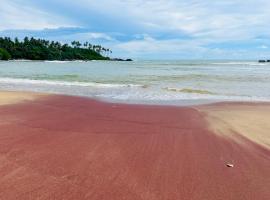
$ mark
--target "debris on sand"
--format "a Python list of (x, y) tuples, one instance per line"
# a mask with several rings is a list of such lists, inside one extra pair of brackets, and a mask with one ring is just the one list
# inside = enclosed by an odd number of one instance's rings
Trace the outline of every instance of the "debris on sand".
[(235, 166), (234, 165), (230, 163), (227, 163), (226, 166), (231, 168)]

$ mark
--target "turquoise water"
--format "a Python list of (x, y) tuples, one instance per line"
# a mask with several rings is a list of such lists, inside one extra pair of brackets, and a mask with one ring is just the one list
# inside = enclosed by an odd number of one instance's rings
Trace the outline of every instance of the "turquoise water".
[(66, 62), (54, 61), (50, 62), (14, 61), (8, 62), (0, 62), (0, 90), (33, 91), (93, 97), (116, 102), (147, 103), (178, 104), (184, 103), (218, 101), (270, 101), (270, 63), (266, 63), (260, 64), (255, 61), (151, 61), (119, 62), (97, 61), (84, 62), (80, 61)]

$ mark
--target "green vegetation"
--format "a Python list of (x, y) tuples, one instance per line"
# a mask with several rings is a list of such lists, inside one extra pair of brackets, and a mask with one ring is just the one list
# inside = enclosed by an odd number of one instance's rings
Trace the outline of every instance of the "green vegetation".
[(8, 60), (12, 57), (11, 56), (5, 49), (0, 48), (0, 60)]
[(72, 41), (71, 45), (67, 44), (61, 44), (60, 42), (50, 41), (39, 39), (25, 37), (23, 41), (19, 41), (16, 37), (14, 41), (11, 38), (7, 37), (4, 38), (0, 37), (0, 60), (18, 59), (39, 60), (107, 60), (111, 59), (107, 56), (111, 53), (111, 50), (105, 48), (99, 45), (93, 45), (87, 42), (83, 44), (77, 41)]

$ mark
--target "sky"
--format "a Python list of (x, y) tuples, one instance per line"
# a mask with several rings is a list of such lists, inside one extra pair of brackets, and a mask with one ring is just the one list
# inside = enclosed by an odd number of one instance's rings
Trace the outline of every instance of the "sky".
[(140, 59), (236, 59), (263, 59), (270, 58), (270, 0), (159, 0), (36, 0), (0, 0), (0, 36), (17, 37), (21, 38), (29, 36), (51, 40), (57, 40), (63, 43), (67, 43), (74, 40), (87, 41), (110, 48), (113, 52), (112, 57), (118, 57)]

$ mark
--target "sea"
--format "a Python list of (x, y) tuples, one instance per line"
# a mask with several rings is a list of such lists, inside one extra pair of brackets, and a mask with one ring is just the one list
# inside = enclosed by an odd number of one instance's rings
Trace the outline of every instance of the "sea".
[(135, 61), (131, 62), (103, 61), (30, 61), (19, 60), (21, 61), (0, 61), (0, 90), (17, 91), (29, 91), (50, 93), (90, 97), (107, 101), (123, 103), (144, 104), (186, 105), (217, 102), (224, 101), (235, 101), (270, 102), (270, 63), (259, 63), (256, 61), (224, 61), (220, 60), (164, 61)]

